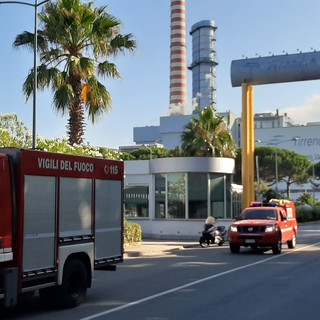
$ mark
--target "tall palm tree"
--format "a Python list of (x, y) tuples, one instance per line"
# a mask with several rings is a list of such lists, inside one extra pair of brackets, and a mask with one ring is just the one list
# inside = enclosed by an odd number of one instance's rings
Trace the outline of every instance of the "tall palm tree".
[[(79, 0), (59, 0), (46, 4), (39, 15), (40, 29), (37, 33), (37, 51), (40, 55), (40, 64), (37, 69), (38, 83), (39, 89), (50, 88), (53, 93), (53, 104), (57, 111), (63, 114), (69, 111), (68, 128), (69, 144), (83, 144), (85, 124), (84, 116), (86, 111), (93, 124), (97, 117), (110, 110), (112, 102), (110, 94), (104, 85), (100, 82), (98, 77), (106, 77), (121, 78), (120, 73), (115, 64), (109, 61), (108, 59), (126, 51), (134, 51), (136, 43), (131, 34), (121, 34), (121, 22), (113, 16), (107, 12), (107, 6), (95, 8), (93, 2), (83, 3)], [(34, 48), (34, 34), (26, 31), (17, 36), (14, 42), (14, 47), (22, 47)], [(23, 85), (23, 90), (27, 101), (34, 89), (33, 84), (34, 70), (31, 69)]]
[(181, 138), (182, 142), (182, 150), (184, 154), (189, 156), (216, 157), (228, 157), (235, 158), (236, 152), (235, 144), (232, 138), (228, 128), (223, 118), (216, 115), (215, 111), (212, 107), (208, 107), (203, 110), (199, 108), (196, 109), (196, 116), (193, 115), (190, 122), (185, 126), (185, 130), (182, 134)]

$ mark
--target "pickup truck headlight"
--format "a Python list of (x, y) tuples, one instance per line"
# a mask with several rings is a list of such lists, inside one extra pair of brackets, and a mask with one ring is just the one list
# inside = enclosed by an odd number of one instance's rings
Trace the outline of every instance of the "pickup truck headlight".
[(238, 230), (236, 226), (231, 225), (230, 230), (230, 231), (235, 232), (239, 231)]
[(265, 231), (266, 232), (273, 232), (278, 230), (278, 229), (277, 225), (269, 225), (271, 226), (266, 226)]

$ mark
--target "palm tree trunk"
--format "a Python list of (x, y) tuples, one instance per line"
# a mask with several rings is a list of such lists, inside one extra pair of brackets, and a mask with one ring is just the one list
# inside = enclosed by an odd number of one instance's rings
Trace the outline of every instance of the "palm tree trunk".
[(79, 145), (83, 144), (83, 139), (85, 128), (85, 124), (83, 104), (81, 88), (81, 79), (80, 75), (74, 73), (70, 75), (70, 82), (73, 89), (74, 97), (74, 102), (72, 106), (70, 106), (69, 113), (68, 127), (69, 143), (71, 145), (75, 144)]
[(69, 144), (71, 145), (75, 144), (79, 145), (83, 144), (83, 139), (85, 127), (84, 120), (84, 111), (81, 105), (79, 106), (73, 106), (69, 111), (68, 130), (69, 140)]

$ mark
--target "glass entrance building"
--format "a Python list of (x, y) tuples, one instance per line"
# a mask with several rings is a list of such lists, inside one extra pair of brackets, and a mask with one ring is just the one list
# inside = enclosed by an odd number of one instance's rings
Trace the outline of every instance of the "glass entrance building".
[(125, 161), (125, 184), (124, 195), (125, 217), (138, 223), (142, 226), (143, 235), (155, 237), (169, 237), (198, 235), (199, 230), (191, 231), (193, 225), (202, 226), (204, 220), (210, 215), (224, 221), (231, 220), (233, 216), (233, 208), (231, 187), (234, 168), (234, 159), (228, 158), (196, 157), (180, 158), (164, 158), (147, 160)]

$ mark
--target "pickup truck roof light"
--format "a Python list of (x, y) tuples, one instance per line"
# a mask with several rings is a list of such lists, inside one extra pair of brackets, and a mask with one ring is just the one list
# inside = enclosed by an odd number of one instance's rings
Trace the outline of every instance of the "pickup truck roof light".
[(277, 203), (261, 202), (251, 202), (250, 205), (250, 207), (277, 207), (278, 205)]

